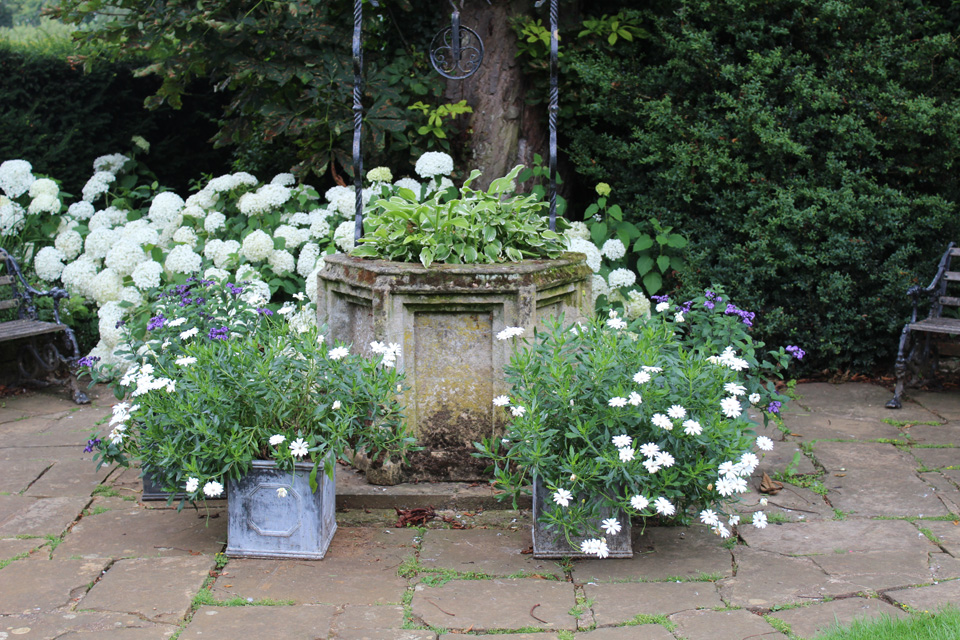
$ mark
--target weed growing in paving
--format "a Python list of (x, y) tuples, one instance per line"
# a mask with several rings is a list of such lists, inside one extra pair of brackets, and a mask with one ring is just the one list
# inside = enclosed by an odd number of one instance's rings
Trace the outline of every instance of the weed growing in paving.
[(657, 624), (665, 627), (668, 631), (672, 632), (676, 629), (678, 625), (668, 619), (666, 615), (660, 614), (638, 614), (632, 619), (616, 626), (625, 627), (637, 626), (651, 624)]
[(30, 554), (30, 552), (25, 552), (6, 559), (0, 560), (0, 570), (1, 570), (13, 562), (19, 560), (27, 558)]
[(788, 523), (792, 522), (790, 518), (785, 514), (780, 512), (771, 512), (767, 514), (767, 520), (769, 524), (781, 524)]
[(868, 620), (857, 620), (849, 625), (835, 627), (817, 636), (812, 640), (904, 640), (908, 639), (927, 640), (955, 640), (960, 626), (960, 610), (956, 607), (947, 607), (934, 614), (927, 612), (917, 613), (903, 619), (893, 619), (885, 615)]
[(846, 520), (847, 517), (853, 513), (850, 511), (845, 511), (837, 508), (833, 508), (834, 514), (835, 514), (833, 520), (837, 520), (839, 521)]
[(793, 637), (792, 627), (786, 622), (778, 618), (768, 615), (764, 615), (763, 617), (765, 621), (778, 631), (788, 636)]
[(886, 418), (881, 421), (897, 428), (913, 427), (918, 425), (935, 426), (939, 426), (944, 423), (937, 421), (921, 421), (901, 420), (897, 420), (889, 418)]
[(927, 528), (922, 527), (918, 530), (932, 542), (937, 545), (941, 544), (941, 540), (937, 537), (933, 531)]
[(89, 516), (98, 515), (106, 512), (110, 510), (110, 509), (101, 505), (97, 505), (92, 509), (83, 509), (83, 516)]

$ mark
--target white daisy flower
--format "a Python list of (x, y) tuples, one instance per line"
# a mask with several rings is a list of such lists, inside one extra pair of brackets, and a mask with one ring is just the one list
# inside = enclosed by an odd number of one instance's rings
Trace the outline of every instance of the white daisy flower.
[(673, 405), (668, 409), (667, 413), (671, 418), (676, 419), (681, 419), (686, 416), (686, 412), (685, 408), (679, 405)]
[(275, 434), (269, 438), (269, 444), (272, 446), (276, 446), (282, 443), (286, 440), (285, 436), (281, 434)]
[(620, 523), (617, 519), (613, 518), (604, 519), (601, 523), (601, 528), (603, 528), (608, 535), (615, 535), (619, 533), (622, 528)]
[(729, 382), (724, 385), (725, 391), (733, 396), (738, 396), (742, 395), (746, 393), (746, 388), (738, 383), (733, 382)]
[(553, 495), (553, 499), (555, 503), (563, 507), (569, 506), (570, 501), (573, 497), (570, 491), (562, 488), (558, 488)]
[(185, 489), (188, 493), (192, 493), (196, 491), (199, 487), (199, 479), (195, 477), (189, 477), (186, 482)]
[(500, 407), (508, 405), (510, 401), (509, 397), (505, 395), (501, 395), (493, 398), (493, 404)]
[(649, 505), (649, 500), (645, 497), (639, 494), (632, 497), (630, 501), (631, 506), (635, 509), (639, 511), (646, 509)]
[(631, 448), (626, 447), (618, 449), (619, 458), (622, 463), (626, 463), (632, 461), (635, 456), (635, 451)]
[(666, 416), (662, 414), (658, 413), (654, 413), (651, 419), (653, 425), (668, 431), (672, 430), (673, 424), (671, 420)]
[(608, 401), (608, 405), (612, 407), (616, 407), (617, 408), (625, 406), (627, 403), (627, 399), (622, 397), (613, 397)]
[(675, 514), (676, 508), (669, 500), (661, 496), (654, 501), (655, 510), (659, 513), (665, 516), (670, 516)]
[(762, 529), (766, 527), (768, 523), (765, 513), (761, 511), (758, 511), (753, 514), (752, 524), (758, 528)]
[(637, 406), (642, 403), (642, 399), (641, 395), (635, 392), (631, 392), (627, 402), (633, 406)]
[(211, 498), (220, 496), (223, 492), (223, 486), (221, 483), (214, 481), (209, 481), (203, 486), (203, 491), (206, 496)]
[(645, 371), (641, 371), (636, 373), (633, 377), (634, 382), (638, 384), (643, 384), (649, 381), (651, 377), (649, 373)]
[(526, 413), (526, 409), (521, 406), (512, 406), (510, 408), (511, 414), (515, 417), (522, 417)]
[(306, 442), (303, 438), (299, 438), (292, 442), (289, 446), (292, 455), (297, 458), (301, 458), (307, 455), (308, 451), (308, 447)]
[(683, 426), (685, 434), (693, 436), (700, 435), (703, 431), (702, 427), (698, 421), (690, 419), (683, 422)]
[(756, 444), (758, 448), (764, 451), (769, 451), (773, 449), (774, 445), (773, 441), (769, 437), (763, 436), (759, 436), (756, 441)]
[(742, 408), (738, 399), (734, 395), (721, 400), (721, 409), (724, 415), (729, 418), (738, 418), (742, 412)]
[(630, 436), (626, 435), (613, 436), (612, 441), (613, 445), (618, 448), (628, 447), (631, 445), (632, 439)]
[(349, 350), (345, 347), (337, 347), (329, 351), (329, 356), (330, 360), (338, 360), (343, 358), (349, 355)]
[(648, 443), (641, 445), (640, 450), (641, 454), (648, 458), (654, 457), (660, 450), (659, 446), (654, 443)]

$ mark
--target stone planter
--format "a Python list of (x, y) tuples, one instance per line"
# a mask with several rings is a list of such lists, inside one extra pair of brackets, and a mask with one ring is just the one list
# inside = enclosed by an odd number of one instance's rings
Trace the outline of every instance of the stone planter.
[[(143, 471), (142, 476), (143, 492), (141, 497), (141, 501), (168, 501), (171, 494), (165, 491), (155, 482), (152, 474), (147, 471)], [(186, 493), (178, 492), (173, 495), (173, 500), (178, 501), (187, 497)]]
[[(584, 554), (579, 551), (579, 544), (585, 540), (596, 536), (578, 537), (571, 540), (575, 547), (568, 543), (562, 534), (548, 529), (538, 519), (552, 499), (549, 490), (542, 486), (535, 476), (533, 484), (533, 557), (540, 559), (545, 559), (569, 557), (574, 558), (593, 558), (597, 556)], [(609, 558), (633, 558), (630, 516), (620, 511), (609, 509), (602, 509), (600, 520), (612, 517), (617, 518), (623, 528), (614, 536), (599, 534), (607, 540), (609, 551)]]
[(426, 269), (421, 264), (368, 260), (341, 255), (327, 256), (319, 277), (317, 302), (319, 323), (326, 325), (331, 339), (353, 344), (353, 349), (368, 354), (371, 341), (401, 344), (402, 354), (396, 365), (406, 374), (405, 419), (425, 450), (411, 455), (406, 468), (378, 474), (380, 483), (394, 483), (406, 480), (443, 480), (470, 481), (483, 478), (485, 463), (472, 457), (474, 441), (500, 433), (504, 413), (493, 410), (492, 398), (510, 392), (503, 378), (503, 367), (509, 360), (512, 341), (498, 341), (495, 336), (506, 327), (524, 326), (527, 337), (548, 316), (563, 314), (568, 323), (592, 315), (591, 273), (582, 254), (569, 253), (560, 259), (491, 265), (434, 265)]
[[(314, 465), (302, 463), (296, 465), (295, 473), (278, 469), (273, 461), (254, 461), (252, 470), (241, 481), (228, 481), (228, 540), (226, 555), (230, 557), (263, 558), (322, 559), (337, 528), (335, 517), (335, 482), (326, 476), (321, 465), (317, 475), (318, 488), (315, 493), (310, 490), (309, 475)], [(288, 494), (281, 498), (277, 491), (282, 487)]]

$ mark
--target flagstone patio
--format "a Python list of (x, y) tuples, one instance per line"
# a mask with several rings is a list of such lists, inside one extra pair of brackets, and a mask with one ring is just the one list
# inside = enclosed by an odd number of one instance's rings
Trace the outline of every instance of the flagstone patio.
[[(635, 527), (635, 556), (628, 560), (541, 561), (530, 556), (530, 513), (500, 509), (488, 488), (461, 484), (370, 487), (347, 468), (338, 470), (338, 530), (324, 561), (229, 560), (225, 558), (225, 503), (179, 512), (162, 503), (140, 503), (138, 478), (133, 470), (96, 469), (83, 447), (90, 432), (108, 414), (113, 395), (99, 389), (91, 405), (78, 407), (62, 392), (31, 393), (0, 399), (0, 639), (149, 640), (172, 639), (234, 640), (245, 636), (291, 639), (453, 640), (467, 633), (482, 639), (510, 631), (514, 640), (743, 640), (747, 638), (808, 638), (838, 621), (932, 610), (960, 599), (960, 392), (913, 393), (900, 412), (884, 409), (890, 391), (865, 383), (797, 385), (797, 399), (783, 415), (786, 434), (772, 427), (762, 431), (779, 442), (752, 479), (743, 510), (765, 509), (771, 523), (765, 530), (741, 526), (737, 543), (719, 540), (703, 527)], [(395, 509), (433, 506), (440, 517), (423, 529), (395, 528)], [(775, 496), (757, 494), (763, 471), (786, 484)]]

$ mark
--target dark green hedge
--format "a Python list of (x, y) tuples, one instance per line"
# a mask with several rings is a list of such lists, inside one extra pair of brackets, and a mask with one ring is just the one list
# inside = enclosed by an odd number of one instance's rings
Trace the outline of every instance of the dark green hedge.
[(151, 143), (151, 153), (144, 158), (163, 185), (185, 192), (190, 181), (200, 178), (202, 172), (221, 173), (229, 167), (230, 154), (223, 150), (215, 150), (208, 141), (218, 129), (212, 118), (221, 113), (220, 97), (202, 86), (181, 112), (165, 106), (151, 112), (143, 108), (144, 99), (156, 90), (157, 80), (152, 78), (133, 78), (130, 64), (98, 63), (90, 74), (62, 59), (29, 53), (0, 44), (0, 145), (0, 161), (17, 158), (29, 161), (36, 172), (61, 180), (65, 191), (77, 194), (92, 173), (92, 161), (100, 155), (129, 152), (133, 135), (141, 135)]
[(735, 294), (739, 306), (758, 312), (758, 331), (776, 344), (798, 344), (808, 351), (808, 369), (891, 367), (898, 333), (908, 314), (904, 292), (911, 283), (927, 283), (947, 242), (960, 237), (960, 162), (960, 16), (951, 2), (780, 0), (688, 0), (659, 3), (644, 11), (644, 26), (651, 34), (629, 58), (598, 50), (579, 51), (569, 63), (583, 100), (571, 136), (572, 157), (585, 181), (610, 181), (629, 214), (640, 220), (654, 215), (687, 235), (692, 241), (685, 284), (693, 288), (720, 282)]

